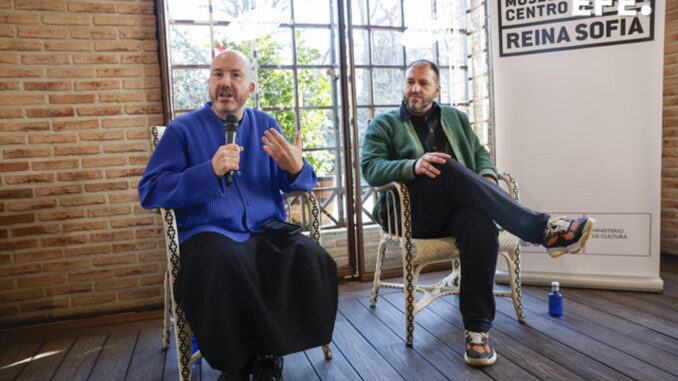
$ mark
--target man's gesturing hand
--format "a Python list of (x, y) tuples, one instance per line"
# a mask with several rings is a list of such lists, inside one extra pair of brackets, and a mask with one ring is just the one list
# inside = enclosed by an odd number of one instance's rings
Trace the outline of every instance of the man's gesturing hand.
[(445, 164), (445, 160), (451, 158), (449, 154), (434, 152), (430, 152), (425, 154), (417, 160), (414, 169), (415, 175), (426, 175), (432, 178), (436, 177), (442, 172), (432, 164), (436, 163)]
[(223, 177), (227, 171), (239, 169), (240, 152), (244, 149), (235, 144), (221, 145), (212, 159), (212, 166), (215, 174), (219, 177)]
[(263, 150), (273, 158), (280, 167), (292, 175), (297, 175), (302, 169), (304, 164), (302, 156), (302, 144), (301, 131), (297, 132), (294, 145), (292, 145), (286, 140), (284, 136), (275, 129), (272, 128), (264, 132), (265, 135), (261, 139), (264, 144)]

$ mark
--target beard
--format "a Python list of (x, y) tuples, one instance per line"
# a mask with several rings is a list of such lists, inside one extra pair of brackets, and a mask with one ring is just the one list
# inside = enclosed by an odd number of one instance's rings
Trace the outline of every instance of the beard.
[(426, 98), (421, 95), (417, 95), (417, 98), (414, 98), (411, 94), (405, 96), (405, 102), (408, 109), (412, 112), (419, 114), (423, 114), (429, 110), (433, 103), (433, 98), (429, 99)]
[(225, 115), (234, 113), (244, 107), (250, 94), (239, 94), (232, 88), (218, 88), (211, 96), (212, 104), (214, 109), (219, 113)]

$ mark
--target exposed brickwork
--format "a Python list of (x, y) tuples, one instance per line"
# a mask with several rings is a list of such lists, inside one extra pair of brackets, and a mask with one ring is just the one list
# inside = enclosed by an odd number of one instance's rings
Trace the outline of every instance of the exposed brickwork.
[(139, 207), (136, 185), (150, 155), (149, 126), (163, 123), (154, 6), (150, 0), (115, 2), (100, 0), (3, 0), (0, 26), (0, 325), (49, 320), (55, 318), (161, 305), (164, 268), (164, 241), (160, 217)]
[(666, 17), (665, 40), (663, 107), (663, 132), (661, 218), (661, 251), (678, 255), (678, 111), (678, 0), (668, 0), (666, 7)]

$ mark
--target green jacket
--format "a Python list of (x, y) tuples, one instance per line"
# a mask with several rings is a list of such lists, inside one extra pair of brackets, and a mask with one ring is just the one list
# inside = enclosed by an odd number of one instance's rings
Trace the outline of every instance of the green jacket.
[[(415, 161), (425, 153), (415, 130), (410, 120), (403, 122), (400, 118), (398, 109), (378, 115), (369, 125), (364, 140), (360, 160), (362, 174), (369, 184), (373, 186), (381, 186), (392, 181), (407, 182), (415, 180), (414, 167)], [(480, 143), (472, 129), (466, 115), (453, 107), (441, 105), (441, 122), (443, 130), (458, 161), (468, 168), (481, 175), (489, 175), (497, 177), (497, 170), (492, 161), (488, 152)], [(372, 214), (383, 227), (386, 221), (385, 210), (385, 201), (382, 195), (377, 202)]]

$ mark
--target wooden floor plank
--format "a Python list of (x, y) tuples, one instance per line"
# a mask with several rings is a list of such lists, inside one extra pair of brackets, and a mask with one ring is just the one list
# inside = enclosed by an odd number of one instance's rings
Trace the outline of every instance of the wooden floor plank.
[(673, 273), (678, 274), (678, 256), (674, 255), (671, 255), (663, 254), (660, 259), (660, 268), (664, 271), (672, 272)]
[(359, 380), (361, 378), (335, 344), (331, 342), (330, 347), (333, 356), (331, 360), (326, 360), (323, 352), (320, 347), (313, 348), (305, 351), (308, 359), (321, 379), (325, 381)]
[(162, 325), (154, 328), (146, 329), (141, 330), (133, 353), (131, 362), (125, 379), (129, 381), (161, 380), (166, 352), (162, 350)]
[(335, 325), (334, 343), (364, 380), (401, 380), (403, 379), (392, 366), (387, 363), (383, 358), (360, 334), (341, 313), (338, 312)]
[[(638, 379), (669, 380), (673, 378), (670, 374), (630, 356), (613, 346), (606, 345), (593, 338), (566, 327), (558, 323), (546, 313), (541, 314), (531, 313), (530, 318), (529, 325), (542, 333), (580, 352), (585, 355), (602, 363), (611, 365), (618, 371), (630, 377)], [(498, 298), (497, 303), (497, 310), (507, 314), (512, 313), (513, 305), (509, 301), (502, 298)]]
[(91, 336), (78, 338), (55, 374), (53, 380), (71, 380), (75, 381), (86, 380), (91, 372), (95, 362), (101, 351), (107, 338), (106, 334), (97, 336)]
[(400, 337), (393, 332), (384, 324), (373, 316), (369, 310), (354, 299), (343, 301), (339, 303), (339, 309), (343, 314), (362, 335), (367, 341), (371, 343), (387, 362), (391, 364), (406, 380), (419, 380), (426, 381), (444, 378), (443, 374), (432, 365), (422, 356), (411, 348), (405, 345)]
[(0, 381), (10, 380), (14, 380), (19, 373), (29, 364), (33, 356), (37, 353), (44, 343), (40, 341), (34, 341), (30, 342), (13, 344), (3, 355), (0, 359)]
[(669, 299), (674, 300), (678, 300), (678, 274), (668, 272), (661, 270), (660, 275), (664, 281), (663, 289), (660, 295)]
[[(573, 298), (568, 298), (569, 289), (562, 289), (564, 296), (564, 309), (566, 316), (573, 313), (593, 321), (602, 323), (607, 327), (634, 339), (654, 346), (670, 353), (678, 354), (678, 339), (673, 338), (656, 331), (647, 328), (634, 322), (625, 319), (609, 313), (605, 308), (605, 305), (599, 305), (595, 307), (582, 303)], [(540, 288), (528, 287), (523, 289), (523, 293), (537, 298), (541, 297), (545, 298), (549, 290)]]
[(319, 380), (319, 379), (313, 367), (304, 352), (295, 352), (297, 353), (290, 354), (283, 357), (284, 361), (283, 372), (283, 378), (290, 380)]
[[(482, 368), (483, 372), (495, 379), (527, 380), (540, 378), (545, 379), (566, 379), (573, 380), (580, 379), (577, 375), (527, 347), (504, 335), (500, 332), (491, 332), (492, 342), (498, 354), (498, 361), (490, 367)], [(442, 299), (434, 302), (418, 314), (415, 320), (419, 320), (424, 329), (434, 334), (447, 345), (457, 351), (459, 357), (463, 362), (464, 344), (464, 336), (463, 323), (458, 309), (446, 303)], [(387, 301), (399, 307), (398, 299), (389, 297)], [(525, 359), (530, 359), (532, 367), (525, 367)]]
[(192, 379), (204, 381), (218, 380), (217, 379), (221, 373), (219, 370), (213, 369), (205, 359), (202, 359), (200, 363), (195, 365), (195, 369), (193, 373), (197, 373), (197, 377), (193, 377), (192, 373)]
[(592, 290), (589, 294), (595, 295), (618, 304), (650, 314), (656, 317), (660, 317), (674, 327), (673, 333), (677, 334), (674, 337), (678, 338), (678, 313), (676, 313), (675, 305), (671, 307), (667, 307), (663, 305), (665, 303), (655, 303), (651, 297), (656, 297), (656, 294), (648, 294), (634, 293), (641, 298), (631, 298), (627, 296), (625, 292), (619, 292), (603, 290)]
[[(628, 336), (618, 332), (608, 327), (609, 321), (599, 321), (595, 322), (577, 314), (568, 309), (567, 312), (562, 318), (555, 318), (551, 320), (580, 333), (584, 334), (621, 351), (635, 358), (651, 364), (675, 376), (678, 376), (678, 355), (670, 353), (664, 350), (636, 340)], [(540, 298), (536, 298), (528, 293), (523, 293), (523, 307), (535, 314), (547, 315), (548, 295), (544, 295)]]
[(58, 339), (48, 340), (27, 366), (17, 377), (17, 381), (30, 380), (50, 380), (66, 356), (74, 342), (73, 338)]
[(678, 325), (666, 320), (664, 316), (658, 316), (651, 313), (647, 312), (621, 304), (607, 298), (595, 294), (587, 290), (573, 289), (568, 289), (568, 297), (576, 300), (582, 303), (595, 307), (603, 306), (610, 313), (662, 333), (668, 336), (678, 339)]
[(133, 331), (124, 333), (115, 333), (110, 335), (103, 348), (100, 355), (97, 359), (89, 379), (96, 380), (102, 380), (106, 379), (115, 380), (124, 380), (139, 333), (138, 329)]
[(172, 330), (171, 335), (170, 345), (165, 352), (165, 360), (163, 370), (163, 381), (179, 381), (179, 372), (177, 356), (176, 343), (174, 332)]
[[(565, 318), (557, 319), (547, 316), (546, 301), (548, 289), (525, 286), (523, 295), (527, 324), (518, 324), (510, 299), (497, 298), (498, 308), (491, 337), (500, 359), (493, 366), (480, 369), (467, 366), (463, 360), (463, 327), (456, 296), (445, 297), (433, 303), (416, 317), (414, 349), (407, 349), (404, 344), (405, 333), (402, 290), (382, 289), (377, 309), (368, 308), (372, 283), (354, 283), (340, 285), (341, 310), (337, 318), (332, 346), (334, 359), (326, 362), (319, 347), (286, 357), (284, 370), (288, 380), (366, 380), (417, 379), (413, 370), (422, 369), (421, 379), (504, 380), (592, 379), (621, 381), (629, 379), (678, 379), (678, 259), (662, 257), (661, 275), (664, 281), (664, 292), (657, 294), (564, 288)], [(0, 330), (0, 380), (33, 379), (59, 380), (117, 380), (126, 375), (128, 380), (178, 380), (175, 345), (165, 352), (160, 350), (162, 310), (129, 313)], [(204, 361), (190, 380), (215, 380), (219, 374)], [(441, 272), (421, 275), (424, 282), (440, 277)], [(42, 358), (33, 357), (46, 352), (58, 352)]]
[[(632, 292), (618, 292), (620, 296), (622, 296), (630, 301), (636, 301), (642, 303), (649, 303), (653, 305), (662, 307), (664, 310), (672, 312), (672, 315), (678, 315), (678, 299), (671, 298), (664, 295), (652, 293)], [(642, 308), (642, 305), (637, 306)]]
[[(494, 329), (533, 350), (570, 371), (585, 379), (608, 380), (612, 381), (621, 380), (630, 380), (630, 378), (608, 366), (597, 361), (589, 356), (578, 351), (552, 338), (539, 330), (535, 325), (535, 319), (532, 313), (526, 316), (527, 321), (523, 325), (515, 319), (515, 309), (507, 308), (498, 309), (493, 324)], [(442, 301), (458, 308), (458, 298), (444, 298)], [(529, 363), (523, 363), (531, 373), (538, 369)], [(494, 298), (499, 302), (504, 298)]]
[[(416, 329), (416, 341), (412, 348), (426, 358), (443, 374), (448, 378), (456, 380), (486, 381), (491, 379), (478, 368), (471, 367), (466, 364), (461, 353), (455, 351), (437, 337), (433, 335), (415, 319)], [(380, 320), (396, 334), (400, 337), (401, 345), (405, 346), (406, 339), (405, 326), (405, 314), (386, 300), (381, 300), (371, 311), (374, 317)], [(359, 300), (364, 307), (369, 308), (369, 298)]]

